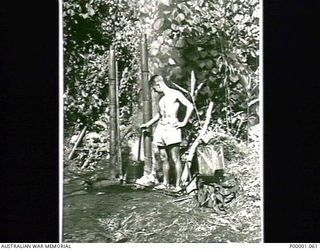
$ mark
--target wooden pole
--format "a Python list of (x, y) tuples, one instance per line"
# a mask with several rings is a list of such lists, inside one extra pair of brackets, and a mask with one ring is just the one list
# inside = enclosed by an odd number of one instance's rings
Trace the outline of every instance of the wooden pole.
[(74, 146), (68, 157), (68, 159), (69, 161), (72, 157), (75, 151), (82, 139), (84, 135), (87, 128), (87, 126), (85, 126), (79, 135), (75, 144), (74, 145)]
[(117, 164), (117, 117), (116, 96), (116, 76), (115, 55), (115, 51), (113, 47), (113, 46), (110, 47), (109, 60), (109, 91), (110, 113), (110, 164), (111, 178), (116, 178), (118, 173), (117, 172), (118, 169)]
[(122, 162), (121, 147), (120, 128), (120, 114), (119, 95), (119, 78), (118, 61), (116, 61), (116, 96), (115, 94), (116, 102), (116, 115), (117, 127), (116, 125), (117, 131), (117, 150), (116, 148), (117, 154), (117, 167), (118, 167), (117, 171), (120, 175), (120, 178), (122, 181), (123, 177)]
[[(152, 103), (151, 92), (149, 84), (149, 78), (148, 61), (147, 38), (145, 34), (142, 39), (141, 48), (141, 82), (142, 90), (143, 112), (143, 123), (145, 123), (152, 118)], [(144, 134), (144, 174), (151, 174), (152, 170), (152, 149), (151, 142), (152, 144), (151, 134), (151, 128), (147, 128), (149, 129)]]

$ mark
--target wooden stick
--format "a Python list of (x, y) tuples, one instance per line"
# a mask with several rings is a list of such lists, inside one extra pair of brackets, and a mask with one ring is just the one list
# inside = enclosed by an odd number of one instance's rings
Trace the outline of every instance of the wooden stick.
[(183, 201), (188, 199), (192, 199), (192, 197), (190, 196), (185, 196), (187, 197), (178, 198), (172, 201), (177, 202)]
[(83, 169), (88, 166), (88, 165), (90, 162), (92, 158), (92, 156), (89, 156), (85, 161), (81, 167), (81, 169)]
[(192, 101), (197, 117), (198, 121), (201, 122), (200, 119), (199, 113), (195, 103), (195, 92), (196, 80), (194, 71), (192, 70), (191, 74), (191, 78), (190, 82), (191, 81), (190, 85), (191, 87), (191, 91), (190, 93)]
[(68, 157), (68, 160), (72, 160), (71, 159), (75, 151), (82, 139), (84, 135), (87, 128), (87, 126), (85, 126), (79, 135), (75, 144), (73, 148)]
[(170, 82), (181, 91), (189, 95), (190, 95), (188, 91), (182, 87), (177, 84), (173, 82)]

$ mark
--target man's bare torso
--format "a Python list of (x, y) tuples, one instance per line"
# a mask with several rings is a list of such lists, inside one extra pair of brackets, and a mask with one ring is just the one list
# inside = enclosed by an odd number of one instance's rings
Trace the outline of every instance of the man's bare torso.
[(177, 118), (177, 114), (180, 104), (178, 100), (177, 99), (177, 91), (172, 89), (171, 90), (171, 91), (162, 96), (159, 101), (159, 110), (161, 117), (161, 119), (166, 119), (170, 118), (174, 120), (175, 119)]

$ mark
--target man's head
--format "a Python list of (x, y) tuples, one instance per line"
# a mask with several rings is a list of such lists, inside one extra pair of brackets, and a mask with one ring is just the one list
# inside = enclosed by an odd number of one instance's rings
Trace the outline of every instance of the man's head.
[(153, 75), (150, 79), (149, 81), (150, 85), (154, 90), (155, 91), (159, 93), (162, 93), (165, 87), (167, 87), (163, 77), (160, 75)]

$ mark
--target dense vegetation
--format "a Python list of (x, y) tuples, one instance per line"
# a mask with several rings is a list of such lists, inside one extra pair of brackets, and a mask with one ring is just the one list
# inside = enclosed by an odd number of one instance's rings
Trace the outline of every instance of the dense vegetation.
[(196, 136), (203, 122), (209, 101), (214, 101), (214, 109), (207, 136), (207, 141), (224, 145), (227, 160), (235, 159), (243, 153), (242, 143), (256, 141), (257, 129), (259, 122), (259, 6), (258, 0), (207, 1), (201, 0), (160, 0), (156, 1), (134, 0), (69, 0), (64, 2), (64, 79), (65, 148), (68, 153), (75, 140), (70, 137), (78, 135), (84, 126), (88, 127), (87, 138), (84, 142), (85, 151), (78, 153), (79, 164), (83, 166), (84, 160), (90, 156), (91, 166), (108, 153), (108, 135), (107, 130), (109, 118), (108, 97), (108, 65), (109, 47), (114, 44), (119, 67), (121, 137), (124, 145), (139, 125), (136, 112), (139, 104), (140, 78), (140, 43), (143, 35), (147, 34), (149, 49), (149, 66), (150, 74), (160, 73), (164, 75), (194, 103), (196, 110), (185, 131), (186, 145)]
[(89, 1), (69, 0), (64, 2), (64, 34), (66, 126), (67, 130), (77, 127), (81, 123), (91, 126), (95, 120), (106, 119), (108, 86), (107, 69), (108, 49), (111, 44), (116, 46), (121, 79), (120, 103), (121, 107), (122, 121), (126, 124), (132, 115), (132, 104), (138, 101), (134, 99), (138, 94), (139, 68), (139, 45), (142, 34), (147, 34), (150, 47), (150, 69), (151, 73), (163, 72), (168, 78), (187, 90), (191, 91), (190, 80), (190, 74), (193, 69), (197, 79), (197, 86), (200, 90), (198, 95), (197, 102), (199, 109), (204, 109), (208, 99), (214, 100), (216, 105), (216, 112), (215, 119), (227, 129), (231, 129), (235, 136), (245, 132), (247, 122), (257, 123), (256, 108), (258, 93), (258, 15), (258, 1), (254, 0), (242, 1), (167, 1), (117, 1), (107, 0)]

